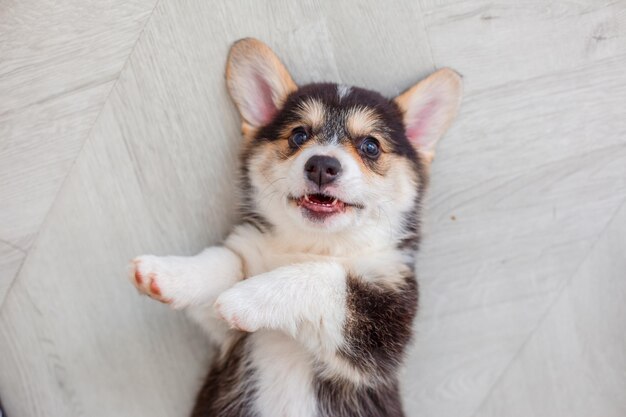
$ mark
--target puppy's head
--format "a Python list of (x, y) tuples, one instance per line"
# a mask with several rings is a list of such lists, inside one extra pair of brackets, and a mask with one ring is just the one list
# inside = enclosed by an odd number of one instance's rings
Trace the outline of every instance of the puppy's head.
[(244, 39), (234, 44), (229, 55), (226, 74), (229, 91), (242, 116), (242, 128), (246, 143), (243, 155), (244, 214), (273, 226), (287, 224), (308, 230), (335, 233), (356, 229), (373, 228), (401, 238), (402, 231), (415, 223), (411, 216), (415, 217), (437, 141), (447, 129), (458, 110), (461, 94), (461, 79), (453, 70), (442, 69), (390, 101), (374, 91), (334, 84), (311, 84), (298, 87), (276, 55), (265, 44), (253, 39)]

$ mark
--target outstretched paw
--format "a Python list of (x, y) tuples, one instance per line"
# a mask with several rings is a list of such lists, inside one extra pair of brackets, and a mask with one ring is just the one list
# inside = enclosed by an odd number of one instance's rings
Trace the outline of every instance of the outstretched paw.
[(166, 272), (159, 261), (158, 257), (149, 255), (138, 257), (132, 260), (129, 270), (129, 278), (131, 281), (140, 292), (154, 299), (166, 304), (176, 304), (168, 294), (168, 287), (171, 286), (172, 277)]

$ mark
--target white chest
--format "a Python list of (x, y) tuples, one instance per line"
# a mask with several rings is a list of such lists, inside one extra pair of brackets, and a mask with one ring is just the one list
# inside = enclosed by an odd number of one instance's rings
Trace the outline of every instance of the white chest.
[(256, 408), (262, 417), (314, 417), (317, 413), (317, 403), (313, 386), (313, 373), (311, 356), (304, 348), (291, 338), (281, 333), (272, 331), (261, 331), (251, 335), (252, 350), (251, 355), (252, 363), (256, 371), (257, 391)]
[(297, 235), (280, 239), (258, 233), (258, 231), (247, 228), (240, 228), (230, 236), (226, 244), (230, 248), (240, 255), (244, 260), (247, 277), (261, 274), (286, 265), (316, 261), (327, 261), (332, 260), (344, 262), (346, 259), (328, 255), (319, 255), (305, 247), (301, 247), (300, 243)]

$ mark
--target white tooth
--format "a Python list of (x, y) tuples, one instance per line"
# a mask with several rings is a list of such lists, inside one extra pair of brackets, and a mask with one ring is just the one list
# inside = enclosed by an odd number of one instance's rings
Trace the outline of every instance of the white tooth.
[(338, 199), (336, 198), (334, 198), (331, 204), (333, 204), (333, 205), (337, 203), (338, 201)]
[(309, 201), (309, 196), (307, 195), (305, 195), (304, 199), (305, 197), (305, 201), (309, 202), (310, 200)]

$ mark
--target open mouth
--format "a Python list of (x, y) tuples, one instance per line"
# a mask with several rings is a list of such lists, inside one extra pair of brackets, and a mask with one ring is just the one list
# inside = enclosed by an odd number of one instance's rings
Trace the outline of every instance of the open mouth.
[(299, 206), (315, 213), (326, 214), (330, 214), (344, 211), (346, 206), (344, 202), (335, 197), (319, 193), (314, 194), (306, 194), (298, 199), (296, 201)]
[(306, 194), (300, 197), (290, 197), (290, 200), (293, 202), (304, 211), (309, 219), (318, 221), (323, 220), (334, 215), (346, 212), (348, 208), (363, 208), (361, 205), (345, 202), (334, 196), (322, 193), (315, 193), (311, 194)]

